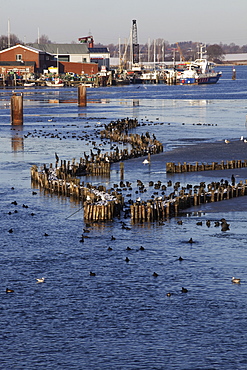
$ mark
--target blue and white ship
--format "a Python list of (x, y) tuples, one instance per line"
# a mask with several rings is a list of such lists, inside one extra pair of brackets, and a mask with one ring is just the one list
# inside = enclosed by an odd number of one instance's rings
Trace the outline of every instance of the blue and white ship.
[(180, 73), (176, 83), (181, 84), (213, 84), (217, 83), (223, 72), (215, 72), (214, 69), (215, 65), (213, 62), (209, 62), (206, 58), (203, 58), (203, 52), (202, 50), (203, 46), (201, 46), (200, 53), (200, 58), (195, 60), (196, 61), (189, 62), (184, 65), (184, 68)]

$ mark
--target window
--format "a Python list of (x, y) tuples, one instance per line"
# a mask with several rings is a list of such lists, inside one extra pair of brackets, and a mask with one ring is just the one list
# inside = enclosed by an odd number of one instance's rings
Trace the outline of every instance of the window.
[(16, 54), (16, 61), (21, 61), (22, 59), (22, 54)]

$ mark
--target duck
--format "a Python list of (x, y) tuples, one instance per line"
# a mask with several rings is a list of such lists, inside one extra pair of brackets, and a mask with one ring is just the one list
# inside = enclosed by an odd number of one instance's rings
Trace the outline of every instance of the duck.
[(187, 293), (188, 291), (188, 289), (187, 289), (183, 287), (182, 286), (181, 292), (183, 293)]
[(44, 277), (40, 278), (35, 279), (37, 280), (37, 283), (42, 283), (46, 280), (45, 279)]
[(12, 289), (6, 288), (6, 293), (13, 293), (15, 291)]
[(188, 243), (192, 243), (190, 244), (195, 243), (191, 237), (188, 242)]
[(231, 281), (233, 282), (231, 283), (240, 284), (241, 280), (242, 279), (238, 278), (232, 277)]
[(153, 275), (154, 277), (158, 277), (160, 275), (158, 273), (154, 272)]
[(173, 294), (169, 292), (165, 295), (168, 297), (169, 297)]
[(90, 276), (96, 276), (96, 273), (95, 273), (91, 271), (90, 272)]

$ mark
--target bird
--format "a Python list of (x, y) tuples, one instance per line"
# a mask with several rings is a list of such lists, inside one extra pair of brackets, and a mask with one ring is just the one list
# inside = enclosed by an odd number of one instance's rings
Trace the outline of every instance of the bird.
[(141, 250), (145, 250), (146, 249), (142, 246), (141, 245), (139, 249)]
[(223, 141), (227, 144), (231, 142), (230, 141), (226, 139)]
[(116, 240), (116, 239), (112, 234), (111, 239), (112, 240)]
[(6, 288), (6, 293), (13, 293), (15, 291), (12, 289)]
[(148, 159), (144, 159), (144, 161), (142, 162), (145, 166), (145, 164), (150, 164), (150, 161)]
[(187, 293), (188, 291), (188, 289), (187, 289), (183, 287), (182, 286), (181, 292), (183, 293)]
[(178, 259), (179, 261), (183, 261), (185, 259), (180, 256)]
[(188, 242), (188, 243), (192, 243), (190, 244), (194, 243), (193, 239), (191, 237)]
[(154, 272), (153, 275), (154, 277), (158, 277), (160, 275), (158, 273)]
[(125, 260), (127, 262), (129, 262), (130, 261), (128, 257), (126, 257)]
[(165, 295), (168, 297), (172, 296), (171, 295), (171, 293), (169, 292)]
[(240, 284), (241, 280), (242, 279), (238, 278), (232, 277), (231, 281), (232, 279), (232, 283)]
[(96, 276), (96, 273), (95, 273), (91, 271), (90, 272), (90, 276)]
[(13, 229), (12, 228), (8, 230), (9, 233), (13, 233)]
[(35, 279), (37, 280), (37, 283), (42, 283), (46, 280), (45, 279), (44, 277), (40, 278)]

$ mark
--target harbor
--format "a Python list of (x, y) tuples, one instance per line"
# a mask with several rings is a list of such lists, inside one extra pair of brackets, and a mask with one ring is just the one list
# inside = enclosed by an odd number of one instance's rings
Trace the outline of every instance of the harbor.
[[(79, 104), (78, 87), (5, 87), (0, 89), (0, 106), (1, 128), (0, 142), (1, 194), (1, 229), (2, 329), (6, 351), (2, 364), (6, 369), (13, 362), (21, 341), (25, 342), (18, 356), (19, 365), (56, 368), (60, 362), (64, 368), (118, 369), (158, 369), (232, 368), (245, 369), (245, 318), (243, 314), (246, 303), (246, 207), (247, 153), (246, 106), (246, 66), (236, 67), (236, 79), (232, 80), (232, 66), (222, 67), (222, 76), (216, 84), (134, 84), (86, 89), (86, 103)], [(21, 123), (13, 124), (15, 112), (11, 113), (13, 90), (22, 103), (16, 107), (22, 111)], [(242, 279), (240, 283), (233, 283), (232, 276)], [(204, 347), (211, 355), (205, 356)], [(235, 329), (229, 332), (233, 324)], [(61, 354), (61, 348), (67, 351)]]

